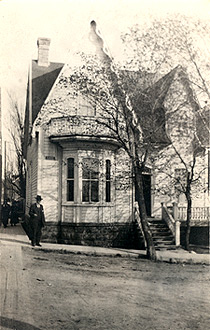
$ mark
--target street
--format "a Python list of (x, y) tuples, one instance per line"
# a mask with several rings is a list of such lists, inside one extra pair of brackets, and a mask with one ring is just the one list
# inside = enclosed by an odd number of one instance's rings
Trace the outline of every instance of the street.
[(14, 241), (6, 239), (6, 233), (0, 241), (1, 253), (0, 283), (1, 287), (1, 329), (26, 329), (30, 330), (59, 329), (145, 329), (159, 330), (197, 329), (205, 330), (209, 329), (209, 318), (210, 298), (209, 281), (210, 277), (209, 266), (201, 265), (195, 265), (173, 264), (157, 262), (151, 262), (145, 259), (98, 256), (90, 256), (73, 253), (69, 254), (43, 251), (36, 248), (32, 248), (25, 238), (15, 237)]
[[(31, 316), (31, 309), (28, 286), (27, 274), (24, 273), (23, 259), (22, 250), (22, 246), (26, 242), (17, 240), (13, 242), (11, 239), (7, 238), (2, 239), (2, 233), (1, 231), (0, 250), (0, 321), (0, 330), (8, 329), (29, 330), (37, 330), (38, 328), (33, 325), (33, 320)], [(3, 229), (4, 232), (8, 231), (10, 228)], [(13, 228), (10, 229), (14, 232)], [(20, 236), (15, 236), (18, 238)]]

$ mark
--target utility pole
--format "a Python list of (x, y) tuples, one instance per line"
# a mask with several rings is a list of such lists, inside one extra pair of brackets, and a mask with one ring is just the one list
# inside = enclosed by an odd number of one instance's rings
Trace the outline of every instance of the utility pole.
[(1, 103), (1, 87), (0, 89), (0, 225), (1, 227), (1, 222), (2, 216), (1, 212), (2, 198), (2, 122), (1, 117), (2, 119)]

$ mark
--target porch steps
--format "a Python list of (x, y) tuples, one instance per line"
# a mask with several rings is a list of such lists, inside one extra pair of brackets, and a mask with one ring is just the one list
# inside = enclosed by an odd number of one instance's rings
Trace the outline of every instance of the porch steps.
[(148, 218), (150, 229), (152, 233), (153, 240), (156, 250), (164, 250), (162, 249), (168, 250), (172, 250), (176, 249), (176, 248), (173, 235), (172, 234), (164, 221), (160, 219), (152, 218)]

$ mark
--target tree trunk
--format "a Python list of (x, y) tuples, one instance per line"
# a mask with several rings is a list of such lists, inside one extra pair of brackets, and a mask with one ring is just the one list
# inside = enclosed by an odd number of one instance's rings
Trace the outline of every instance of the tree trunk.
[(139, 208), (140, 217), (141, 223), (145, 238), (146, 242), (146, 247), (147, 257), (151, 260), (156, 260), (156, 254), (155, 247), (153, 241), (151, 232), (148, 224), (147, 217), (145, 202), (144, 197), (143, 186), (142, 173), (138, 165), (134, 164), (134, 169), (136, 188), (136, 195)]
[(188, 250), (189, 250), (190, 237), (191, 223), (191, 218), (192, 206), (192, 202), (191, 195), (189, 194), (187, 194), (187, 219), (186, 224), (185, 241), (185, 249)]

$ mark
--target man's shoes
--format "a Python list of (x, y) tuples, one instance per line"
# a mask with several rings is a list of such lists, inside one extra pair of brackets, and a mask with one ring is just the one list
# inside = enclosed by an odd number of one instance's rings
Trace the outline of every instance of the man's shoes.
[(32, 241), (31, 245), (34, 247), (35, 247), (35, 245)]
[(39, 243), (35, 245), (37, 245), (37, 246), (41, 247), (42, 245)]

